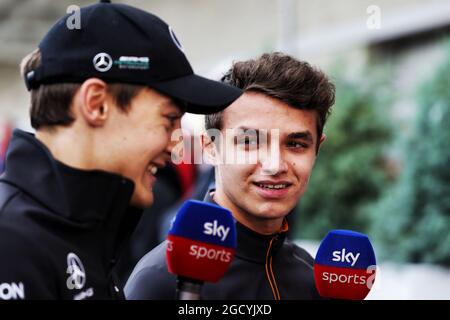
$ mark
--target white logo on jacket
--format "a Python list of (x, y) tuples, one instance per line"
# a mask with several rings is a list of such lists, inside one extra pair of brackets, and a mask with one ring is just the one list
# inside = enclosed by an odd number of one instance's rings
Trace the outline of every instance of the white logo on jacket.
[(17, 283), (1, 283), (0, 286), (0, 300), (12, 300), (25, 299), (25, 293), (24, 284), (21, 282)]
[(67, 271), (66, 271), (69, 275), (66, 282), (67, 288), (70, 290), (76, 289), (79, 290), (83, 288), (85, 284), (86, 280), (86, 275), (84, 267), (79, 257), (74, 253), (69, 253), (67, 256)]

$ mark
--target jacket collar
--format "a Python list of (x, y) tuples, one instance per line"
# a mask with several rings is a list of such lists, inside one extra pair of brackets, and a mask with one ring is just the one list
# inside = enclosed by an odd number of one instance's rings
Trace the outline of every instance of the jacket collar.
[(134, 188), (134, 182), (117, 175), (100, 171), (85, 171), (71, 168), (55, 160), (48, 149), (31, 134), (20, 130), (15, 130), (8, 149), (4, 181), (19, 188), (53, 213), (47, 217), (59, 220), (69, 226), (85, 228), (94, 228), (99, 227), (105, 232), (109, 239), (109, 249), (113, 251), (117, 248), (120, 240), (133, 231), (140, 217), (141, 210), (130, 208), (129, 204)]
[[(237, 247), (235, 255), (236, 257), (256, 263), (261, 264), (265, 264), (268, 254), (273, 256), (280, 250), (285, 240), (288, 229), (288, 224), (285, 218), (282, 228), (279, 232), (269, 235), (260, 234), (248, 228), (236, 220), (237, 242)], [(215, 190), (210, 188), (206, 194), (204, 200), (206, 202), (217, 204), (214, 200), (212, 196)]]

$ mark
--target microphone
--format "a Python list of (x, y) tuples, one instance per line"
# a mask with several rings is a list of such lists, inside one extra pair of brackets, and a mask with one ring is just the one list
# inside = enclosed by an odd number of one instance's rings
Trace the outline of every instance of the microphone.
[(327, 298), (357, 300), (364, 300), (370, 291), (375, 280), (376, 268), (376, 264), (375, 253), (368, 237), (364, 234), (347, 230), (332, 230), (326, 236), (321, 243), (316, 256), (314, 266), (314, 274), (316, 286), (320, 295)]
[(177, 276), (177, 300), (199, 300), (201, 287), (204, 282), (216, 282), (220, 280), (227, 270), (233, 258), (237, 243), (235, 222), (230, 211), (217, 205), (194, 200), (188, 200), (182, 206), (176, 216), (168, 233), (167, 242), (166, 258), (169, 272)]

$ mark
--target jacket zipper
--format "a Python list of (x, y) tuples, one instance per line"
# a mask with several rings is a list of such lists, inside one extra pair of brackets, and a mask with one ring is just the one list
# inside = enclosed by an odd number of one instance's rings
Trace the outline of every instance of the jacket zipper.
[(273, 237), (270, 242), (269, 247), (267, 251), (266, 258), (265, 267), (266, 271), (266, 275), (268, 279), (275, 300), (281, 300), (279, 291), (277, 285), (272, 266), (272, 256), (271, 252), (273, 241), (274, 241), (276, 237)]

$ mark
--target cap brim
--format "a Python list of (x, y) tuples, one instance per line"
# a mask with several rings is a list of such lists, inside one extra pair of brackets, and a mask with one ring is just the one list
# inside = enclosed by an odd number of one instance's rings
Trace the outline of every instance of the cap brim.
[(244, 93), (238, 88), (219, 82), (207, 79), (197, 75), (193, 74), (190, 75), (170, 80), (151, 84), (151, 87), (170, 97), (180, 100), (187, 104), (186, 112), (197, 114), (209, 114), (219, 112), (227, 107)]

